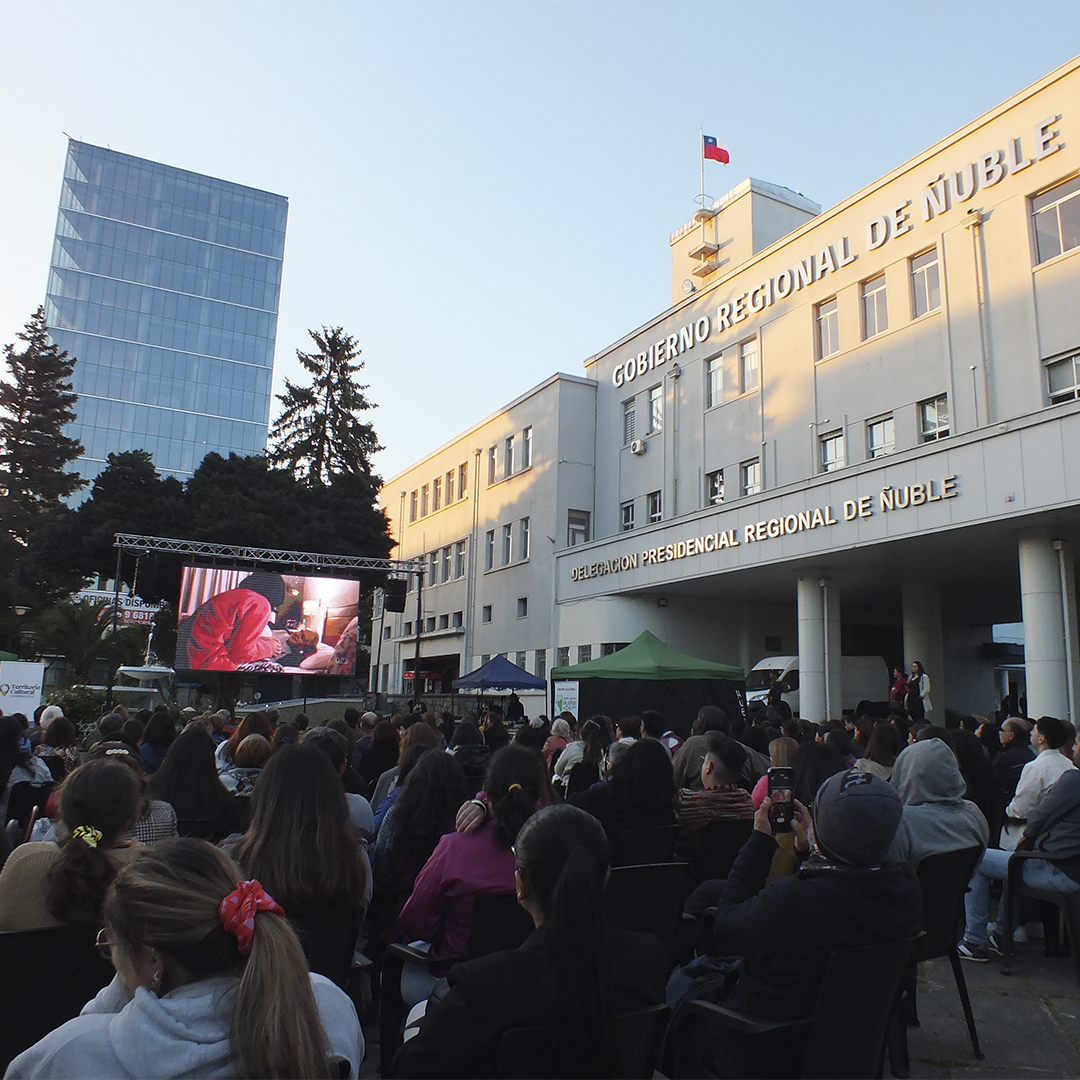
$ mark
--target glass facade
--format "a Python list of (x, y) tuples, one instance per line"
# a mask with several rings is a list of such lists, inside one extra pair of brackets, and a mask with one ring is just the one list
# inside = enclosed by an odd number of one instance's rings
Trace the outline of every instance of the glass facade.
[(46, 316), (53, 341), (77, 360), (73, 378), (78, 416), (66, 432), (84, 444), (84, 457), (74, 466), (90, 480), (102, 470), (108, 453), (147, 449), (160, 472), (187, 479), (207, 453), (252, 455), (265, 451), (288, 202), (283, 197), (71, 140), (69, 144), (47, 291)]

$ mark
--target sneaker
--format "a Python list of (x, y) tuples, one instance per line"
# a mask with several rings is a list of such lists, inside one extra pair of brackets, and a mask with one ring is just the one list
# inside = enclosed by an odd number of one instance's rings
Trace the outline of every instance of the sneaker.
[(959, 943), (957, 947), (958, 953), (961, 958), (976, 962), (987, 962), (989, 958), (989, 954), (988, 947), (971, 944), (965, 939)]
[(1004, 956), (1004, 952), (1002, 947), (1001, 936), (995, 932), (990, 932), (988, 935), (987, 950), (999, 956)]
[(1019, 944), (1026, 944), (1029, 936), (1026, 929), (1022, 924), (1013, 931), (1013, 942)]

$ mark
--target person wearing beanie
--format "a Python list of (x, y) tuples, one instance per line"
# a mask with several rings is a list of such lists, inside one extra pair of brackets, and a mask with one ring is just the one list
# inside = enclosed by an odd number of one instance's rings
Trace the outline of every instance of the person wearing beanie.
[[(921, 890), (913, 871), (888, 860), (888, 853), (902, 816), (902, 801), (886, 781), (859, 769), (831, 775), (818, 789), (812, 812), (796, 801), (795, 849), (804, 859), (800, 871), (765, 885), (778, 846), (769, 819), (770, 799), (766, 798), (754, 817), (754, 830), (736, 859), (717, 901), (714, 927), (717, 955), (743, 957), (736, 982), (723, 996), (724, 1005), (761, 1020), (793, 1020), (807, 1016), (814, 1008), (830, 955), (836, 951), (916, 937), (921, 928)], [(755, 1075), (798, 1075), (803, 1048), (797, 1039), (778, 1040), (763, 1052), (776, 1060), (762, 1061), (760, 1043), (756, 1044), (752, 1065)], [(740, 1059), (740, 1045), (736, 1039), (715, 1050), (729, 1058), (718, 1075), (750, 1075), (751, 1061)]]

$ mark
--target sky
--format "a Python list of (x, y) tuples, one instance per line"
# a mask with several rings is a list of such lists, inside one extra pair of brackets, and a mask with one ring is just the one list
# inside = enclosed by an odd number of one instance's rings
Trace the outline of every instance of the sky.
[(0, 342), (10, 342), (44, 296), (68, 133), (87, 142), (286, 195), (290, 201), (275, 367), (275, 392), (300, 375), (295, 350), (308, 348), (308, 328), (341, 325), (360, 342), (379, 439), (375, 468), (386, 479), (557, 371), (583, 375), (582, 361), (665, 309), (671, 300), (669, 235), (692, 216), (699, 185), (699, 131), (717, 136), (730, 149), (730, 165), (706, 164), (706, 191), (717, 198), (749, 176), (794, 188), (828, 208), (1070, 59), (1080, 47), (1080, 4), (1075, 2), (929, 3), (309, 3), (4, 0), (0, 5), (0, 206)]

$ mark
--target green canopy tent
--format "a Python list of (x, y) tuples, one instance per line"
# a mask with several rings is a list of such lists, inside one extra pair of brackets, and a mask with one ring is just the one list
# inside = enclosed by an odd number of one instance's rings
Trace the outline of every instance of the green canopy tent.
[(549, 676), (552, 681), (577, 681), (579, 717), (603, 713), (615, 719), (653, 709), (663, 713), (673, 731), (686, 738), (699, 709), (705, 705), (717, 705), (729, 715), (745, 715), (744, 671), (736, 666), (705, 660), (678, 652), (648, 631), (644, 631), (633, 643), (613, 654), (580, 664), (553, 668)]

